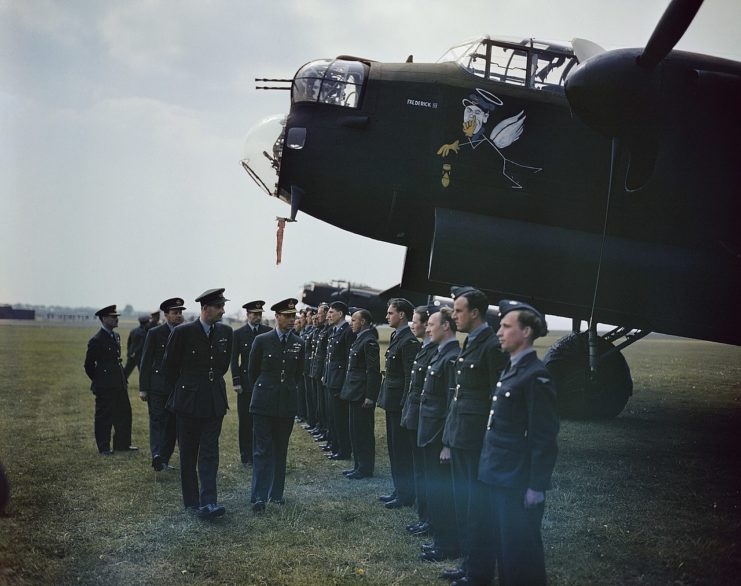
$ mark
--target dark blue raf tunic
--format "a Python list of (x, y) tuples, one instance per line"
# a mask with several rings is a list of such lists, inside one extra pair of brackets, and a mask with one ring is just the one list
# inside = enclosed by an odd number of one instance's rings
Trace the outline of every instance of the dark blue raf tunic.
[[(501, 350), (499, 342), (492, 328), (487, 325), (467, 339), (456, 363), (456, 384), (444, 430), (443, 443), (451, 448), (451, 464), (453, 476), (456, 515), (464, 560), (464, 567), (467, 571), (471, 557), (491, 562), (487, 546), (481, 538), (488, 530), (487, 504), (485, 487), (478, 479), (479, 460), (489, 411), (490, 397), (508, 358)], [(467, 575), (472, 578), (484, 580), (493, 573), (493, 563), (490, 567), (477, 569)]]
[(234, 331), (234, 340), (231, 361), (231, 369), (233, 384), (241, 386), (242, 392), (237, 395), (238, 435), (241, 463), (251, 463), (253, 450), (252, 442), (253, 430), (252, 416), (249, 411), (252, 394), (252, 390), (248, 378), (248, 369), (249, 357), (254, 339), (258, 335), (271, 331), (269, 327), (262, 324), (255, 326), (248, 324)]
[(496, 545), (500, 585), (546, 584), (543, 547), (540, 530), (545, 503), (531, 509), (524, 509), (523, 504), (524, 494), (528, 488), (541, 492), (548, 490), (557, 455), (557, 436), (559, 429), (555, 387), (549, 373), (532, 349), (525, 354), (504, 372), (493, 394), (487, 428), (479, 466), (479, 479), (490, 487), (489, 495), (494, 517), (492, 527), (495, 532), (490, 542)]
[(379, 394), (381, 382), (380, 367), (380, 348), (378, 342), (369, 328), (358, 333), (349, 350), (347, 372), (341, 393), (341, 397), (350, 404), (349, 427), (354, 463), (354, 470), (365, 476), (372, 476), (374, 472), (375, 456), (375, 438), (374, 433), (375, 405), (368, 407), (362, 406), (366, 399), (376, 402)]
[(323, 431), (327, 432), (329, 427), (329, 411), (326, 399), (324, 387), (322, 380), (325, 368), (327, 347), (329, 328), (323, 325), (315, 331), (313, 338), (311, 366), (310, 367), (310, 376), (312, 380), (314, 393), (316, 398), (318, 425)]
[(283, 499), (288, 444), (297, 410), (297, 390), (298, 378), (303, 375), (304, 345), (301, 339), (292, 332), (286, 332), (284, 344), (275, 329), (255, 337), (249, 360), (249, 380), (253, 390), (250, 410), (253, 415), (254, 436), (251, 502), (279, 501)]
[(233, 335), (232, 329), (226, 325), (216, 322), (210, 340), (198, 319), (192, 322), (179, 325), (173, 331), (169, 338), (164, 357), (165, 382), (173, 388), (167, 407), (176, 414), (177, 438), (180, 452), (181, 480), (184, 505), (190, 507), (203, 506), (217, 503), (216, 477), (219, 463), (219, 439), (223, 418), (228, 408), (224, 377), (229, 367)]
[(313, 325), (305, 327), (301, 337), (304, 343), (304, 370), (303, 377), (306, 390), (305, 394), (306, 406), (306, 423), (312, 430), (317, 424), (317, 406), (316, 393), (313, 382), (310, 376), (313, 340), (317, 329)]
[(341, 459), (350, 459), (351, 447), (349, 428), (349, 403), (340, 396), (345, 379), (347, 368), (349, 350), (355, 336), (348, 322), (343, 322), (334, 327), (330, 327), (327, 339), (327, 352), (323, 380), (326, 391), (326, 397), (330, 410), (330, 434), (332, 441), (333, 451), (338, 454)]
[(414, 360), (421, 345), (408, 325), (392, 333), (390, 344), (386, 352), (385, 373), (378, 404), (386, 413), (386, 429), (388, 450), (393, 482), (397, 500), (404, 505), (413, 505), (415, 497), (413, 474), (413, 459), (410, 445), (401, 424), (402, 399), (411, 382), (411, 371)]
[(451, 557), (457, 557), (460, 548), (455, 515), (452, 476), (449, 463), (440, 464), (440, 456), (443, 446), (442, 439), (445, 422), (454, 391), (457, 359), (460, 351), (460, 343), (454, 338), (438, 347), (427, 368), (420, 400), (417, 442), (423, 454), (428, 503), (429, 520), (432, 527), (433, 543), (438, 550)]
[(111, 430), (114, 429), (113, 450), (126, 450), (131, 443), (132, 412), (127, 390), (127, 381), (122, 364), (119, 335), (102, 328), (89, 340), (84, 365), (85, 371), (91, 381), (91, 389), (95, 396), (95, 409), (94, 430), (97, 447), (100, 452), (110, 451)]
[(149, 427), (150, 449), (152, 457), (158, 455), (163, 463), (168, 463), (174, 450), (176, 435), (176, 417), (165, 408), (171, 389), (166, 383), (163, 366), (165, 351), (168, 339), (172, 330), (167, 323), (150, 329), (147, 333), (144, 344), (139, 369), (139, 382), (140, 392), (146, 393), (149, 417)]
[(430, 342), (420, 348), (412, 364), (410, 383), (402, 400), (401, 428), (404, 428), (403, 434), (409, 443), (413, 461), (413, 477), (416, 506), (419, 520), (423, 522), (428, 521), (427, 493), (423, 450), (417, 445), (417, 432), (419, 416), (420, 398), (428, 366), (437, 351), (437, 344)]

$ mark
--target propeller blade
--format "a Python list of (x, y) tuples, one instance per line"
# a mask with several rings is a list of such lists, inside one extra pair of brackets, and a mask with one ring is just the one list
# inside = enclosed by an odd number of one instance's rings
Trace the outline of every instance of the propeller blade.
[(693, 20), (704, 0), (673, 0), (666, 9), (650, 38), (643, 52), (638, 58), (638, 64), (647, 69), (652, 69), (661, 62), (681, 38)]
[(605, 49), (599, 45), (586, 39), (578, 38), (574, 38), (571, 42), (574, 52), (580, 64), (581, 63), (592, 57), (605, 52)]

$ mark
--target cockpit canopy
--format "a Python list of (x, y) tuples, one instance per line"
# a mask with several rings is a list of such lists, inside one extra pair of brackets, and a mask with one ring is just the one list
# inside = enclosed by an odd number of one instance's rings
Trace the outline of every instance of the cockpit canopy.
[(303, 66), (294, 77), (292, 88), (292, 102), (315, 102), (351, 108), (359, 108), (368, 68), (363, 62), (338, 59), (333, 60), (325, 59), (310, 62)]
[(474, 76), (492, 81), (530, 88), (563, 93), (563, 87), (566, 77), (577, 61), (571, 46), (564, 44), (544, 42), (531, 39), (520, 40), (492, 39), (487, 36), (451, 48), (437, 62), (454, 62)]

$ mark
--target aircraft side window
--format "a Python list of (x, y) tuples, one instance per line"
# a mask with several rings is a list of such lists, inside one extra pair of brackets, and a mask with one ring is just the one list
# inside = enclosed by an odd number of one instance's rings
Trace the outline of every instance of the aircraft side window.
[(534, 75), (531, 78), (531, 87), (537, 89), (556, 92), (563, 93), (563, 85), (567, 74), (576, 62), (575, 57), (571, 57), (564, 55), (557, 55), (545, 53), (532, 54)]

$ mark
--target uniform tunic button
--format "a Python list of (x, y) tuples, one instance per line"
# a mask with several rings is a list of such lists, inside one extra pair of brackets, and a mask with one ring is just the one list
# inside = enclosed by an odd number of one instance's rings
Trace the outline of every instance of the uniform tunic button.
[(456, 390), (457, 392), (460, 388), (460, 385), (456, 385)]
[(502, 384), (501, 382), (497, 382), (496, 387), (499, 388), (503, 385)]
[(460, 369), (459, 371), (458, 369), (457, 374), (460, 375), (461, 373)]
[(471, 363), (470, 368), (473, 369), (475, 365), (473, 363), (472, 365)]
[(435, 374), (434, 371), (431, 371), (431, 374), (434, 375)]
[(465, 360), (463, 358), (459, 358), (459, 362), (463, 362)]
[(493, 401), (497, 401), (498, 399), (499, 398), (495, 395), (493, 398)]
[(511, 394), (508, 390), (505, 394), (505, 397), (510, 397), (510, 393)]

